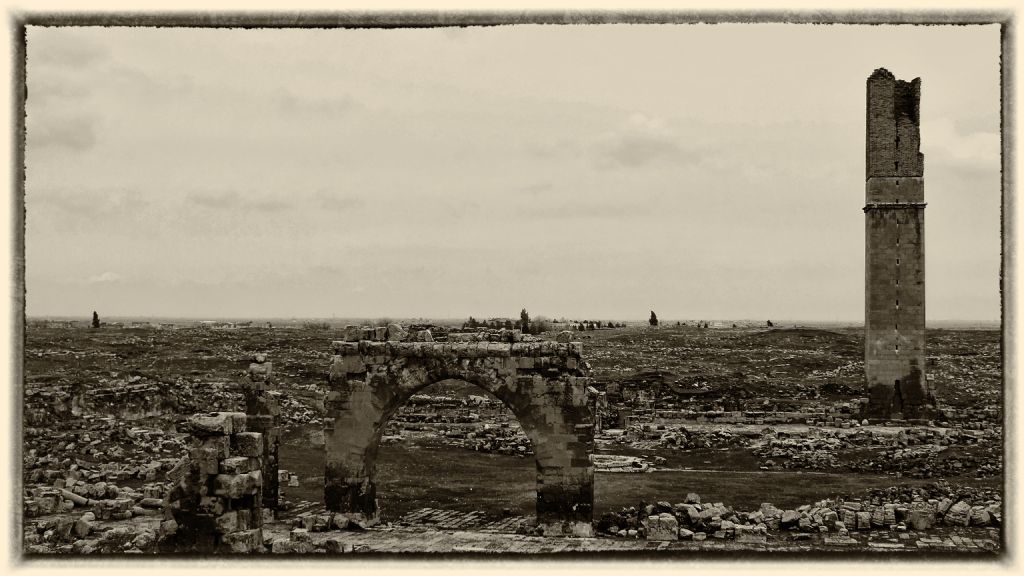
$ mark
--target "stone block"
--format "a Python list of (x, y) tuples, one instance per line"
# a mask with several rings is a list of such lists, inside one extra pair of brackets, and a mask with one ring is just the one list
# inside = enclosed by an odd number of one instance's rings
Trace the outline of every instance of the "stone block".
[(801, 517), (799, 513), (794, 510), (788, 510), (784, 511), (780, 520), (780, 528), (786, 529), (798, 525)]
[(387, 333), (386, 337), (388, 341), (400, 341), (406, 337), (407, 333), (400, 324), (392, 323), (387, 325)]
[(231, 451), (235, 456), (252, 457), (261, 457), (263, 453), (263, 441), (262, 434), (255, 432), (245, 432), (231, 435)]
[(230, 553), (239, 553), (246, 554), (264, 551), (263, 544), (263, 536), (262, 529), (257, 528), (242, 531), (238, 531), (224, 536), (222, 540)]
[(350, 522), (349, 518), (341, 514), (334, 514), (331, 518), (330, 525), (330, 529), (344, 530), (348, 528)]
[(221, 496), (231, 499), (237, 499), (252, 494), (255, 487), (254, 479), (248, 474), (238, 474), (234, 475), (220, 474), (214, 477), (214, 495)]
[(871, 521), (872, 513), (865, 511), (856, 512), (856, 530), (870, 530), (871, 526)]
[(991, 515), (985, 508), (978, 506), (971, 509), (969, 523), (973, 526), (989, 526), (992, 520)]
[(219, 473), (224, 474), (246, 474), (252, 470), (252, 461), (257, 459), (241, 456), (233, 456), (221, 461), (219, 465)]
[(969, 524), (971, 508), (966, 502), (960, 501), (951, 506), (946, 513), (943, 520), (944, 524), (955, 526), (968, 526)]
[(95, 516), (92, 512), (87, 512), (76, 521), (74, 522), (73, 531), (76, 537), (81, 538), (86, 538), (94, 529), (93, 521), (95, 520)]
[(224, 499), (216, 496), (201, 496), (198, 506), (197, 512), (217, 516), (223, 514), (226, 508)]
[(935, 512), (932, 510), (916, 509), (912, 509), (908, 511), (907, 522), (912, 529), (916, 531), (926, 531), (934, 525), (935, 521)]
[(362, 374), (366, 373), (366, 365), (361, 355), (355, 354), (354, 355), (336, 356), (333, 359), (330, 374), (331, 382), (342, 382), (346, 380), (349, 374)]
[(267, 362), (265, 363), (251, 363), (248, 370), (248, 376), (251, 381), (256, 382), (270, 382), (272, 375), (272, 363)]
[[(237, 530), (247, 530), (253, 528), (260, 527), (261, 523), (260, 521), (261, 517), (259, 513), (254, 514), (252, 510), (248, 509), (240, 509), (235, 512), (237, 517)], [(255, 522), (252, 520), (255, 516)]]
[(647, 539), (650, 540), (665, 541), (678, 540), (679, 536), (679, 529), (678, 522), (675, 517), (667, 513), (648, 517), (645, 524)]
[(344, 543), (336, 539), (329, 539), (324, 541), (324, 546), (327, 552), (331, 554), (344, 553), (351, 553), (353, 550), (353, 545), (350, 543)]
[(188, 418), (185, 426), (188, 432), (197, 437), (202, 438), (218, 435), (230, 435), (233, 431), (232, 423), (233, 419), (231, 413), (223, 412), (216, 413), (196, 414)]
[(215, 518), (215, 530), (221, 534), (227, 534), (235, 532), (239, 529), (237, 512), (233, 511), (228, 511)]

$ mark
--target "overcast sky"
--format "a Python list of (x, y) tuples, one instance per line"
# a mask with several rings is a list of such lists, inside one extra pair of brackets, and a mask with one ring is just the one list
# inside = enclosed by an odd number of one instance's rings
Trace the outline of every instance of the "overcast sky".
[(221, 30), (100, 28), (30, 28), (28, 34), (26, 294), (28, 315), (145, 315), (204, 317), (407, 317), (515, 316), (524, 305), (535, 315), (643, 320), (653, 308), (661, 318), (863, 321), (865, 80), (875, 68), (886, 67), (900, 79), (922, 78), (922, 150), (925, 155), (927, 312), (930, 321), (999, 319), (999, 32), (997, 26), (730, 25), (511, 26), (495, 28), (408, 30)]

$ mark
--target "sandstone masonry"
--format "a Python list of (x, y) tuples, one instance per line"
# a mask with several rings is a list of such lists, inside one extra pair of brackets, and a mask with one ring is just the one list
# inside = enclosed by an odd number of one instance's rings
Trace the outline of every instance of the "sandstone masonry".
[(263, 485), (262, 504), (271, 518), (279, 503), (279, 466), (278, 462), (280, 417), (281, 411), (278, 401), (271, 395), (268, 389), (272, 384), (272, 364), (267, 361), (265, 354), (260, 353), (254, 355), (243, 384), (243, 393), (245, 400), (248, 429), (263, 435), (263, 449), (261, 455)]
[(875, 71), (867, 81), (866, 212), (865, 368), (869, 399), (864, 415), (873, 419), (926, 419), (935, 407), (925, 376), (925, 305), (923, 155), (919, 152), (920, 138), (919, 124), (920, 78), (907, 82), (899, 80), (883, 68)]
[(221, 412), (195, 415), (189, 418), (187, 425), (194, 439), (189, 455), (168, 475), (174, 483), (164, 500), (164, 519), (160, 527), (160, 551), (171, 553), (247, 553), (263, 551), (262, 476), (263, 435), (248, 431), (246, 414)]
[(385, 341), (387, 334), (372, 334), (376, 341), (365, 339), (371, 331), (351, 331), (348, 341), (335, 341), (326, 399), (325, 437), (326, 441), (325, 504), (329, 510), (344, 513), (353, 521), (367, 526), (378, 520), (374, 467), (378, 447), (386, 422), (413, 394), (434, 383), (449, 379), (463, 380), (489, 391), (512, 410), (530, 440), (537, 462), (537, 520), (546, 535), (590, 536), (593, 532), (593, 472), (594, 400), (590, 391), (580, 342), (475, 342)]

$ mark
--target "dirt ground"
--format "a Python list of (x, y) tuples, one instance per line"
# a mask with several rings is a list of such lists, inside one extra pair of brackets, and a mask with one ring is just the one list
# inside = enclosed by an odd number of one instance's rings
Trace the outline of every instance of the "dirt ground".
[[(928, 374), (940, 411), (934, 421), (911, 428), (880, 424), (862, 427), (853, 412), (863, 393), (862, 330), (795, 327), (700, 329), (692, 326), (630, 327), (577, 332), (595, 387), (608, 397), (603, 427), (621, 429), (597, 435), (597, 454), (637, 463), (635, 473), (598, 469), (595, 482), (595, 516), (661, 501), (678, 502), (691, 492), (738, 509), (753, 510), (766, 501), (785, 509), (829, 498), (856, 498), (892, 486), (923, 486), (939, 478), (962, 487), (1000, 492), (1002, 483), (1002, 394), (1000, 332), (993, 330), (928, 330)], [(279, 466), (298, 475), (299, 487), (284, 487), (286, 505), (296, 511), (317, 506), (323, 490), (322, 395), (336, 329), (313, 328), (185, 329), (71, 328), (30, 325), (25, 336), (22, 439), (25, 487), (42, 485), (77, 469), (77, 477), (114, 477), (118, 485), (140, 489), (163, 480), (162, 474), (186, 451), (178, 426), (191, 413), (242, 408), (238, 384), (254, 352), (266, 352), (273, 365), (274, 387), (280, 393), (285, 427)], [(377, 462), (378, 498), (385, 522), (419, 509), (434, 508), (529, 516), (534, 508), (536, 472), (529, 445), (513, 418), (499, 405), (479, 407), (466, 399), (487, 394), (468, 385), (446, 382), (424, 390), (417, 404), (404, 407), (390, 425)], [(756, 416), (782, 413), (817, 414), (813, 423), (758, 424)], [(696, 414), (752, 414), (744, 423), (696, 422)], [(826, 423), (824, 414), (836, 414), (837, 421)], [(839, 427), (840, 415), (851, 427)]]

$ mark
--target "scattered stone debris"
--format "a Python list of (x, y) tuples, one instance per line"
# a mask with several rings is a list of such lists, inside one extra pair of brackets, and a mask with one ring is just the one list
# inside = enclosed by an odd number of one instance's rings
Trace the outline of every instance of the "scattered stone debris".
[[(279, 427), (323, 432), (329, 341), (346, 338), (305, 330), (236, 329), (88, 328), (50, 324), (27, 331), (23, 423), (23, 548), (27, 554), (132, 554), (195, 549), (197, 534), (212, 550), (287, 553), (350, 553), (480, 546), (489, 551), (599, 549), (666, 549), (707, 546), (860, 548), (877, 552), (936, 549), (975, 552), (996, 551), (1003, 522), (1000, 491), (962, 485), (963, 480), (999, 478), (1003, 473), (998, 332), (929, 331), (928, 372), (941, 407), (930, 422), (863, 420), (862, 346), (850, 332), (797, 329), (661, 327), (657, 330), (617, 329), (588, 332), (587, 362), (598, 413), (593, 464), (597, 473), (672, 473), (683, 462), (710, 465), (720, 458), (749, 458), (752, 471), (820, 471), (857, 478), (891, 478), (891, 487), (792, 507), (705, 502), (696, 494), (679, 494), (679, 503), (644, 504), (603, 515), (594, 522), (597, 537), (563, 543), (540, 537), (536, 517), (482, 510), (463, 512), (433, 508), (409, 513), (387, 525), (367, 526), (326, 510), (307, 487), (322, 482), (305, 471), (271, 469), (272, 436)], [(508, 407), (487, 393), (466, 394), (443, 388), (415, 394), (386, 424), (382, 443), (430, 442), (502, 456), (534, 458), (534, 448)], [(374, 343), (520, 344), (543, 340), (511, 330), (451, 330), (431, 325), (388, 325), (371, 328)], [(246, 412), (245, 425), (228, 433), (199, 423), (193, 414)], [(195, 450), (217, 437), (227, 439), (228, 452), (216, 461), (216, 474)], [(234, 477), (196, 502), (196, 472), (205, 462), (207, 478)], [(263, 439), (258, 456), (238, 456), (232, 436), (256, 433)], [(237, 480), (259, 471), (258, 486)], [(273, 511), (273, 495), (288, 514)], [(470, 532), (490, 539), (474, 545)], [(197, 520), (209, 507), (221, 513)], [(897, 485), (903, 479), (917, 479), (917, 485)], [(558, 341), (558, 329), (546, 335)]]

